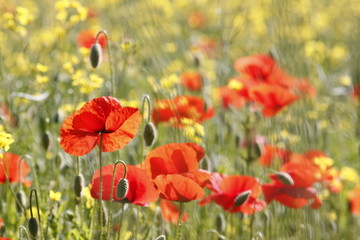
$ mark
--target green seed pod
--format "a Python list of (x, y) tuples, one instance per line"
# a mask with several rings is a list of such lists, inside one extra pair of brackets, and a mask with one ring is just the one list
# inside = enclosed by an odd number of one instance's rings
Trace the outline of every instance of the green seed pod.
[(102, 52), (101, 45), (97, 43), (96, 43), (92, 45), (90, 52), (90, 61), (93, 68), (97, 68), (100, 64), (102, 59)]
[(166, 240), (166, 239), (165, 235), (161, 234), (163, 235), (158, 236), (155, 240)]
[(117, 186), (116, 190), (116, 194), (117, 198), (121, 199), (125, 198), (128, 192), (129, 188), (129, 184), (128, 180), (123, 178), (124, 179), (121, 179)]
[(294, 184), (294, 180), (292, 178), (288, 173), (284, 172), (279, 172), (277, 173), (276, 174), (276, 175), (279, 181), (280, 181), (284, 184), (289, 186), (293, 186)]
[(16, 197), (17, 201), (16, 204), (16, 208), (18, 212), (22, 212), (25, 207), (27, 203), (27, 199), (26, 195), (23, 190), (20, 190), (20, 191), (16, 193)]
[(216, 218), (216, 225), (217, 231), (221, 233), (225, 232), (226, 226), (226, 221), (224, 215), (221, 213), (217, 215)]
[(84, 178), (82, 174), (81, 173), (79, 174), (75, 177), (74, 184), (73, 188), (76, 196), (79, 197), (81, 197), (82, 190), (84, 186)]
[(245, 203), (248, 199), (252, 191), (250, 190), (248, 190), (243, 192), (239, 194), (238, 194), (234, 201), (234, 206), (236, 207), (240, 206)]
[(36, 238), (38, 231), (38, 224), (36, 218), (32, 217), (33, 218), (30, 218), (28, 223), (28, 227), (30, 234), (33, 238)]
[(42, 137), (42, 145), (45, 151), (47, 151), (49, 147), (51, 142), (50, 133), (49, 131), (45, 131), (47, 132), (43, 132)]
[(151, 146), (153, 145), (157, 137), (157, 132), (156, 128), (152, 122), (148, 122), (150, 123), (146, 123), (144, 130), (143, 137), (144, 137), (146, 146), (150, 147)]

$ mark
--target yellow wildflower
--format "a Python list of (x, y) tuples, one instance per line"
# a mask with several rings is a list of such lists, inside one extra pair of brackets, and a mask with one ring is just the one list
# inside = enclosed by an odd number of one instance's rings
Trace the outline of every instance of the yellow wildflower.
[(328, 157), (315, 157), (313, 161), (315, 165), (317, 165), (320, 169), (321, 171), (325, 171), (327, 168), (332, 166), (334, 162), (333, 159), (332, 159)]
[(340, 175), (341, 179), (343, 179), (350, 182), (357, 183), (359, 182), (359, 176), (357, 172), (354, 168), (347, 167), (343, 167), (340, 171)]
[(55, 202), (59, 202), (61, 199), (61, 192), (55, 192), (51, 190), (50, 189), (49, 195), (50, 199)]
[(5, 132), (3, 127), (4, 126), (0, 124), (0, 157), (2, 156), (1, 153), (1, 151), (8, 151), (10, 149), (10, 145), (14, 142), (14, 139), (13, 139), (11, 134)]

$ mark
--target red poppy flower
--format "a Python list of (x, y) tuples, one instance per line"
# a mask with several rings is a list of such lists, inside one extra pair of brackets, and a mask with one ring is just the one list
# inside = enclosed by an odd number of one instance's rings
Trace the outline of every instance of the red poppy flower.
[(198, 164), (205, 154), (203, 148), (193, 143), (170, 143), (152, 150), (146, 157), (144, 164), (147, 173), (153, 180), (155, 186), (160, 193), (161, 198), (171, 201), (185, 202), (202, 198), (204, 194), (203, 188), (210, 177), (209, 173), (203, 170), (198, 170)]
[[(172, 224), (177, 224), (180, 212), (178, 207), (172, 202), (162, 199), (160, 203), (161, 213), (162, 211), (162, 216), (163, 220), (164, 220), (171, 223)], [(181, 219), (183, 223), (184, 222), (187, 221), (188, 217), (188, 214), (184, 212), (182, 215)]]
[(239, 92), (235, 90), (231, 89), (227, 86), (222, 86), (224, 87), (219, 88), (219, 92), (222, 103), (222, 107), (226, 109), (230, 107), (232, 107), (236, 109), (239, 109), (243, 107), (246, 103), (246, 99), (239, 95)]
[[(83, 47), (90, 49), (93, 44), (95, 43), (96, 37), (96, 32), (92, 30), (85, 30), (81, 32), (80, 32), (77, 37), (77, 41), (80, 46)], [(102, 49), (104, 49), (106, 45), (106, 37), (102, 34), (101, 34), (98, 39), (98, 43), (101, 45)]]
[(316, 209), (322, 205), (320, 198), (317, 195), (317, 191), (312, 186), (317, 180), (313, 173), (317, 170), (312, 165), (306, 162), (298, 163), (292, 162), (288, 162), (279, 170), (288, 174), (291, 178), (292, 182), (288, 180), (281, 179), (279, 174), (272, 174), (268, 176), (274, 181), (271, 183), (262, 185), (262, 189), (267, 203), (271, 202), (273, 200), (277, 201), (286, 206), (292, 208), (300, 208), (308, 204), (312, 200), (311, 208)]
[(179, 125), (182, 118), (188, 118), (193, 120), (197, 122), (201, 122), (206, 120), (214, 116), (214, 109), (210, 107), (207, 108), (205, 102), (202, 98), (193, 96), (178, 96), (170, 100), (167, 99), (155, 101), (155, 107), (153, 108), (152, 117), (155, 124), (162, 122), (171, 122), (175, 125)]
[(240, 58), (236, 61), (235, 60), (234, 66), (236, 70), (240, 73), (248, 75), (254, 78), (255, 79), (259, 79), (264, 80), (269, 76), (276, 64), (273, 58), (267, 55), (257, 54), (259, 55), (248, 56)]
[(260, 84), (251, 88), (249, 94), (252, 100), (263, 105), (262, 114), (266, 117), (271, 117), (277, 114), (281, 109), (295, 101), (300, 97), (293, 94), (284, 88), (273, 85), (264, 84)]
[(25, 179), (26, 175), (30, 172), (30, 168), (24, 160), (21, 160), (21, 157), (13, 153), (12, 153), (7, 152), (2, 154), (3, 156), (0, 160), (0, 184), (2, 184), (6, 182), (6, 176), (8, 177), (8, 181), (14, 183), (22, 182), (26, 187), (30, 187), (32, 182)]
[(350, 210), (352, 214), (356, 215), (360, 215), (360, 187), (357, 187), (353, 189), (349, 194)]
[(69, 154), (77, 156), (81, 156), (90, 152), (95, 146), (100, 144), (100, 134), (102, 134), (102, 152), (108, 152), (115, 151), (122, 148), (128, 144), (136, 134), (141, 121), (141, 114), (137, 108), (127, 107), (123, 108), (118, 100), (112, 97), (100, 97), (87, 102), (82, 108), (71, 115), (63, 122), (60, 132), (60, 145)]
[[(158, 198), (158, 193), (154, 187), (152, 181), (146, 173), (146, 171), (136, 166), (131, 165), (127, 165), (127, 174), (126, 178), (129, 183), (129, 189), (127, 194), (123, 200), (119, 199), (116, 195), (116, 188), (118, 184), (123, 177), (124, 173), (124, 167), (120, 164), (117, 165), (116, 170), (114, 177), (114, 183), (113, 187), (111, 187), (114, 164), (110, 165), (102, 167), (102, 181), (103, 179), (102, 188), (103, 192), (102, 196), (102, 200), (110, 201), (112, 195), (113, 201), (121, 201), (126, 203), (130, 203), (143, 206), (149, 206), (151, 202), (155, 202)], [(96, 199), (100, 199), (100, 168), (94, 174), (92, 178), (91, 191), (91, 196)]]
[(0, 237), (0, 240), (13, 240), (9, 238), (8, 238)]
[(280, 159), (282, 164), (283, 164), (289, 161), (289, 158), (291, 154), (292, 153), (288, 150), (270, 145), (265, 145), (262, 149), (262, 154), (259, 159), (261, 165), (264, 166), (270, 166), (275, 159), (276, 157)]
[(189, 72), (184, 72), (180, 77), (182, 85), (183, 85), (188, 89), (191, 91), (197, 91), (201, 90), (202, 86), (203, 79), (200, 73), (193, 71), (187, 71)]
[[(263, 210), (266, 205), (264, 201), (256, 199), (261, 193), (261, 186), (255, 178), (248, 176), (233, 175), (224, 177), (221, 181), (218, 191), (214, 191), (211, 195), (201, 200), (199, 204), (202, 205), (206, 204), (212, 201), (216, 202), (218, 205), (222, 206), (225, 211), (236, 212), (241, 212), (249, 215), (259, 211)], [(246, 193), (245, 199), (242, 200), (240, 205), (237, 205), (236, 201), (240, 195)]]

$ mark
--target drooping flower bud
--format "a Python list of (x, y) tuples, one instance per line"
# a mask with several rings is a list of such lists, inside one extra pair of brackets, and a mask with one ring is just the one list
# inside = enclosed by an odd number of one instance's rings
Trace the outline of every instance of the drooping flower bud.
[(51, 142), (50, 133), (49, 131), (46, 131), (42, 133), (42, 145), (45, 151), (47, 151), (49, 147)]
[(252, 191), (250, 190), (246, 190), (248, 191), (245, 191), (237, 195), (234, 201), (234, 206), (236, 207), (240, 206), (245, 203), (248, 199)]
[(20, 190), (20, 191), (16, 193), (16, 200), (17, 198), (16, 204), (16, 208), (18, 212), (22, 212), (25, 207), (27, 203), (27, 199), (26, 195), (23, 190)]
[(277, 173), (276, 174), (276, 175), (279, 181), (280, 181), (284, 184), (289, 186), (293, 186), (294, 184), (294, 180), (292, 178), (288, 173), (284, 172), (279, 172)]
[(159, 236), (154, 240), (166, 240), (166, 239), (165, 235), (161, 235)]
[[(107, 225), (108, 221), (108, 211), (104, 203), (102, 201), (101, 205), (102, 211), (102, 226), (105, 227)], [(100, 209), (98, 209), (99, 211), (98, 215), (99, 221), (100, 223)]]
[(121, 199), (125, 198), (128, 192), (129, 188), (129, 183), (127, 179), (123, 178), (124, 179), (121, 179), (117, 186), (116, 190), (116, 194), (117, 198)]
[(148, 122), (150, 123), (146, 123), (144, 130), (143, 136), (145, 141), (146, 146), (150, 147), (151, 146), (153, 145), (157, 137), (157, 132), (156, 128), (152, 122)]
[(102, 52), (101, 45), (98, 43), (96, 43), (92, 45), (90, 52), (90, 61), (93, 68), (97, 68), (100, 64), (102, 59)]
[(74, 187), (74, 192), (77, 197), (81, 197), (82, 190), (84, 186), (84, 178), (82, 174), (81, 173), (79, 174), (75, 177), (74, 184), (73, 189)]
[(226, 226), (226, 221), (224, 215), (221, 213), (217, 215), (216, 218), (216, 227), (217, 231), (221, 233), (225, 232)]
[(28, 228), (31, 236), (34, 238), (36, 238), (38, 231), (38, 224), (36, 218), (32, 217), (29, 220), (28, 224)]

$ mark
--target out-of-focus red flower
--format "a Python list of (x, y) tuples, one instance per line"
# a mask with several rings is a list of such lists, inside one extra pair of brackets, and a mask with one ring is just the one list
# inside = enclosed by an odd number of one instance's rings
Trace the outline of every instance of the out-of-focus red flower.
[(236, 109), (239, 109), (243, 107), (246, 103), (246, 99), (241, 96), (240, 96), (238, 91), (230, 88), (227, 86), (223, 86), (218, 89), (222, 103), (222, 107), (226, 109), (230, 107), (232, 107)]
[(355, 83), (352, 89), (352, 92), (351, 93), (354, 98), (358, 100), (360, 95), (360, 84)]
[(291, 154), (291, 151), (285, 149), (270, 145), (265, 145), (262, 149), (262, 153), (259, 159), (261, 165), (264, 166), (270, 166), (275, 159), (275, 158), (279, 158), (280, 159), (282, 164), (287, 163)]
[[(222, 206), (225, 211), (236, 212), (241, 212), (249, 215), (259, 211), (263, 210), (266, 205), (267, 204), (263, 201), (256, 198), (261, 194), (261, 186), (255, 178), (248, 176), (232, 175), (234, 176), (227, 176), (222, 179), (220, 183), (219, 189), (207, 197), (201, 200), (199, 204), (202, 205), (206, 204), (212, 201), (216, 202), (218, 205)], [(249, 190), (247, 198), (241, 205), (237, 206), (236, 201), (237, 197), (242, 194), (247, 193)]]
[[(81, 32), (80, 32), (77, 37), (77, 42), (79, 46), (84, 47), (90, 49), (93, 44), (95, 44), (95, 41), (97, 32), (96, 32), (92, 30), (85, 30)], [(106, 37), (102, 34), (101, 34), (98, 39), (98, 42), (101, 46), (103, 50), (106, 46)]]
[(274, 200), (279, 202), (284, 205), (290, 208), (300, 208), (306, 206), (312, 199), (311, 208), (315, 209), (319, 208), (322, 204), (321, 199), (317, 195), (316, 189), (312, 186), (317, 180), (313, 173), (317, 171), (315, 170), (313, 165), (307, 162), (298, 163), (296, 162), (289, 162), (281, 167), (280, 172), (286, 172), (291, 178), (294, 184), (287, 183), (282, 179), (280, 179), (278, 174), (272, 174), (268, 176), (274, 181), (271, 183), (262, 185), (262, 189), (265, 196), (266, 202), (269, 203)]
[(196, 28), (201, 28), (205, 26), (206, 24), (206, 19), (204, 15), (200, 12), (198, 11), (194, 11), (193, 13), (192, 11), (188, 17), (188, 22), (191, 27)]
[(201, 90), (203, 83), (203, 79), (200, 73), (199, 73), (195, 71), (187, 71), (189, 72), (184, 72), (180, 77), (182, 85), (183, 85), (188, 89), (192, 91), (197, 91)]
[(208, 57), (215, 55), (216, 47), (216, 42), (214, 39), (210, 38), (203, 38), (193, 45), (191, 50), (196, 54), (206, 55)]
[(1, 119), (10, 123), (11, 123), (12, 126), (16, 126), (16, 120), (11, 113), (8, 108), (7, 104), (3, 103), (0, 108), (0, 117)]
[(2, 228), (3, 222), (2, 218), (1, 220), (0, 218), (0, 228)]
[(349, 194), (350, 210), (352, 214), (356, 215), (360, 215), (360, 188), (359, 186), (355, 188), (349, 193)]
[(201, 122), (209, 119), (214, 116), (214, 109), (210, 107), (206, 107), (205, 101), (202, 98), (194, 96), (178, 96), (170, 100), (168, 99), (159, 100), (155, 102), (155, 106), (152, 113), (153, 122), (156, 124), (160, 122), (171, 122), (175, 125), (179, 125), (182, 118), (186, 118), (191, 119), (197, 122)]
[(251, 87), (249, 94), (251, 99), (256, 102), (261, 104), (263, 107), (262, 112), (263, 116), (267, 117), (271, 117), (277, 114), (281, 109), (295, 101), (300, 98), (289, 91), (281, 87), (273, 85), (264, 84), (260, 84), (252, 88)]
[(166, 200), (173, 201), (185, 202), (202, 198), (204, 196), (204, 192), (203, 188), (210, 177), (209, 173), (203, 170), (198, 170), (198, 164), (204, 155), (204, 149), (201, 147), (193, 143), (170, 143), (152, 150), (146, 157), (144, 164), (147, 173), (152, 179), (156, 188), (158, 189), (161, 198)]
[(234, 68), (240, 73), (248, 75), (254, 78), (254, 79), (258, 79), (262, 81), (265, 81), (266, 79), (271, 73), (276, 65), (275, 61), (274, 60), (271, 56), (267, 55), (257, 54), (259, 55), (248, 56), (237, 59), (234, 64)]
[(8, 238), (0, 237), (0, 240), (13, 240), (9, 238)]
[(112, 97), (100, 97), (87, 102), (82, 108), (66, 118), (62, 125), (60, 132), (60, 145), (69, 154), (77, 156), (81, 156), (90, 152), (95, 146), (100, 144), (100, 134), (102, 134), (102, 152), (110, 152), (118, 150), (122, 148), (128, 144), (136, 134), (141, 121), (141, 114), (137, 108), (127, 107), (123, 108), (118, 100)]
[[(179, 209), (173, 202), (162, 199), (160, 203), (161, 213), (162, 211), (162, 216), (163, 220), (164, 220), (171, 223), (172, 224), (176, 225), (179, 217), (180, 212)], [(188, 214), (184, 212), (181, 218), (182, 222), (184, 222), (188, 220)]]
[[(151, 202), (155, 202), (158, 198), (158, 193), (154, 187), (152, 181), (146, 173), (146, 171), (136, 166), (131, 165), (127, 165), (127, 174), (126, 178), (129, 183), (129, 189), (127, 194), (123, 200), (119, 199), (116, 195), (116, 188), (118, 184), (123, 177), (124, 173), (123, 165), (119, 164), (117, 165), (116, 170), (114, 177), (114, 184), (112, 188), (112, 177), (114, 168), (114, 164), (111, 165), (107, 165), (102, 168), (102, 181), (103, 179), (102, 186), (103, 193), (102, 196), (102, 200), (110, 201), (112, 193), (112, 197), (113, 201), (121, 201), (125, 203), (130, 203), (142, 206), (149, 206)], [(100, 199), (100, 168), (94, 174), (92, 178), (91, 191), (91, 196), (96, 199)]]
[(30, 173), (30, 168), (24, 160), (21, 160), (21, 157), (16, 154), (7, 152), (2, 154), (3, 156), (0, 160), (0, 184), (2, 184), (6, 182), (6, 176), (8, 177), (8, 181), (11, 183), (17, 183), (19, 182), (23, 183), (26, 187), (30, 187), (32, 183), (31, 181), (25, 179), (26, 175)]

